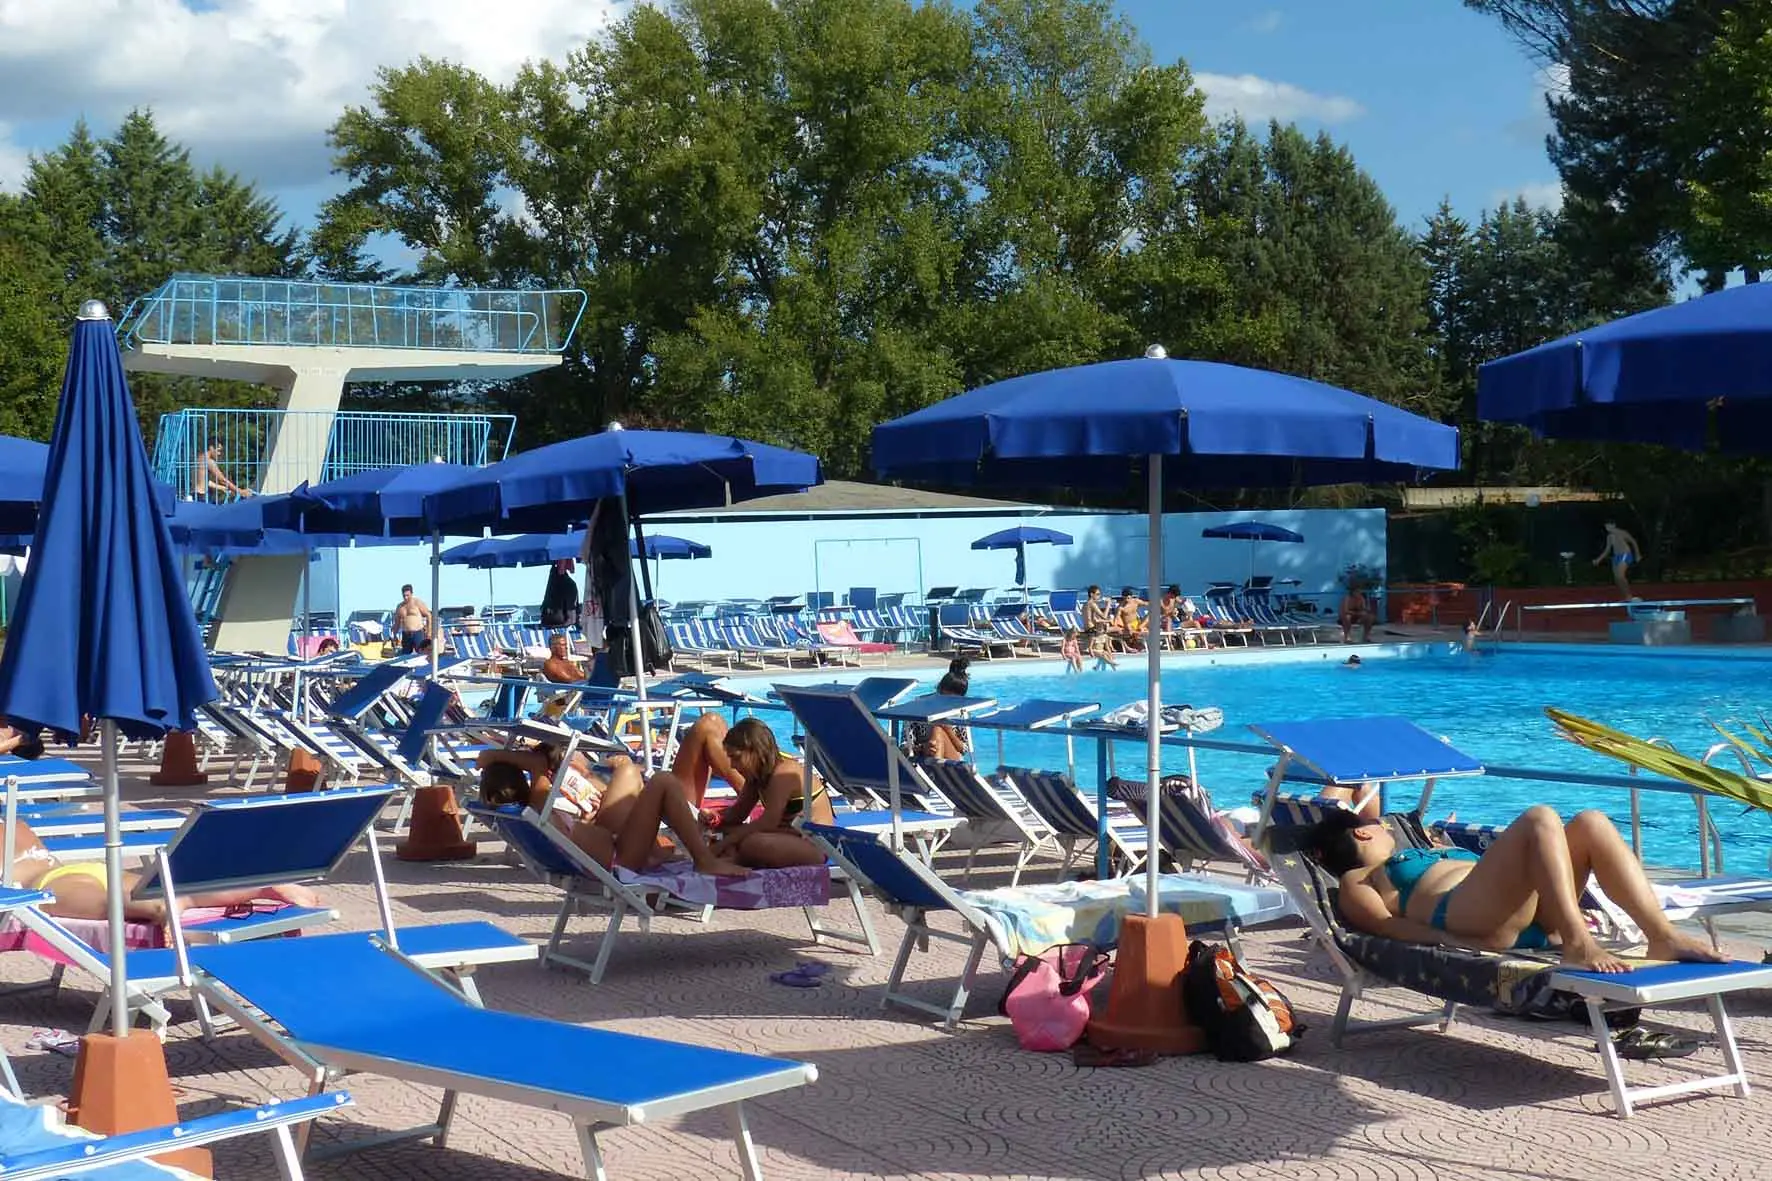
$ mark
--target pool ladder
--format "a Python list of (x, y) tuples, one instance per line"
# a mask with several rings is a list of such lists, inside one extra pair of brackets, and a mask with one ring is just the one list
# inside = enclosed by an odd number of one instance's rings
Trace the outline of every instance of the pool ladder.
[[(1496, 605), (1492, 599), (1485, 604), (1476, 624), (1476, 633), (1479, 640), (1490, 639), (1499, 643), (1502, 638), (1502, 632), (1509, 610), (1516, 606), (1511, 600), (1501, 604), (1492, 626), (1488, 624), (1491, 611)], [(1518, 612), (1515, 611), (1516, 625), (1518, 627)]]
[[(1698, 819), (1700, 864), (1700, 876), (1704, 878), (1721, 875), (1726, 872), (1721, 836), (1710, 816), (1707, 793), (1696, 789), (1692, 795)], [(1757, 774), (1745, 754), (1731, 743), (1719, 742), (1708, 749), (1702, 760), (1705, 765), (1712, 765), (1715, 758), (1724, 753), (1733, 753), (1742, 765), (1742, 774), (1757, 780)], [(1640, 789), (1632, 787), (1630, 791), (1631, 841), (1633, 851), (1641, 862), (1642, 854)], [(1663, 736), (1647, 738), (1648, 743), (1677, 753), (1677, 748)], [(1640, 773), (1635, 765), (1628, 769), (1633, 779)], [(1772, 855), (1769, 855), (1769, 868), (1772, 868)]]

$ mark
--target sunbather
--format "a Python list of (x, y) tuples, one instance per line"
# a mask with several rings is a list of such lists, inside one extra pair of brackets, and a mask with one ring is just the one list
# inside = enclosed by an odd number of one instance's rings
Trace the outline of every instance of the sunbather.
[(679, 838), (699, 873), (732, 875), (746, 873), (744, 866), (714, 854), (709, 848), (683, 784), (672, 772), (660, 771), (645, 781), (637, 764), (621, 757), (594, 769), (583, 756), (575, 753), (569, 766), (561, 770), (557, 753), (545, 748), (501, 748), (482, 752), (478, 757), (481, 801), (494, 808), (516, 803), (540, 810), (551, 793), (553, 776), (562, 775), (561, 796), (571, 807), (556, 807), (549, 818), (573, 843), (604, 867), (642, 871), (672, 856), (657, 843), (661, 821)]
[(23, 759), (34, 759), (44, 754), (44, 745), (40, 735), (23, 732), (9, 725), (0, 724), (0, 754), (14, 754)]
[(1587, 928), (1578, 899), (1590, 876), (1637, 924), (1647, 938), (1646, 954), (1651, 959), (1720, 962), (1724, 959), (1700, 941), (1676, 931), (1664, 913), (1638, 860), (1604, 813), (1584, 810), (1565, 825), (1555, 811), (1539, 804), (1508, 825), (1481, 856), (1457, 848), (1401, 849), (1380, 822), (1340, 810), (1329, 813), (1315, 828), (1308, 843), (1321, 866), (1340, 879), (1339, 910), (1350, 926), (1370, 934), (1414, 942), (1457, 942), (1494, 950), (1546, 948), (1560, 941), (1562, 962), (1570, 967), (1605, 972), (1625, 972), (1626, 963), (1601, 947)]
[[(107, 868), (103, 861), (73, 861), (62, 863), (49, 851), (28, 824), (19, 821), (14, 840), (13, 872), (16, 884), (22, 888), (50, 891), (55, 900), (44, 908), (48, 913), (62, 917), (101, 920), (107, 916)], [(263, 899), (303, 907), (317, 906), (320, 900), (313, 891), (299, 885), (275, 885), (263, 887), (178, 896), (179, 912), (195, 907), (231, 907)], [(137, 900), (131, 897), (141, 877), (137, 873), (124, 873), (125, 918), (133, 921), (165, 923), (169, 913), (164, 900)]]
[(550, 640), (548, 657), (542, 665), (542, 677), (551, 683), (572, 684), (582, 683), (586, 678), (584, 669), (573, 657), (568, 637), (564, 634), (555, 634)]
[[(913, 757), (951, 760), (964, 758), (969, 750), (969, 734), (965, 728), (942, 722), (916, 722), (909, 727), (907, 741), (909, 751)], [(963, 657), (950, 662), (949, 670), (937, 684), (936, 694), (963, 697), (970, 691), (969, 662)]]
[[(781, 752), (773, 732), (759, 718), (745, 718), (732, 727), (724, 739), (726, 753), (744, 777), (746, 785), (725, 815), (732, 822), (721, 824), (717, 854), (753, 868), (765, 868), (823, 864), (826, 856), (792, 824), (806, 810), (805, 769), (798, 760)], [(809, 820), (821, 824), (835, 824), (826, 784), (814, 779)], [(760, 805), (763, 813), (753, 821), (744, 821)]]

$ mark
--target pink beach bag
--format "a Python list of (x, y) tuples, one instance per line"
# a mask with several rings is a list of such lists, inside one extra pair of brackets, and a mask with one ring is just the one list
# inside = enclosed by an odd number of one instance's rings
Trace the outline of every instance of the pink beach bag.
[(1019, 957), (999, 1005), (999, 1012), (1008, 1017), (1023, 1049), (1041, 1052), (1064, 1052), (1081, 1039), (1091, 1015), (1090, 994), (1101, 981), (1110, 957), (1089, 944), (1073, 943), (1054, 947), (1036, 956)]

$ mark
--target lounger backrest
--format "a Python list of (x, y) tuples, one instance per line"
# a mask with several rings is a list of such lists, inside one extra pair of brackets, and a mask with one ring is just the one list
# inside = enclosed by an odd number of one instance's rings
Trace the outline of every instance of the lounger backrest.
[(900, 759), (901, 792), (912, 790), (917, 782), (909, 764), (891, 743), (890, 738), (853, 693), (821, 692), (776, 685), (775, 692), (796, 716), (816, 751), (820, 769), (830, 778), (880, 793), (887, 790), (892, 759)]
[(874, 832), (805, 822), (803, 831), (826, 845), (846, 867), (866, 880), (889, 905), (927, 910), (955, 909), (956, 899), (952, 891), (930, 873), (920, 873), (912, 862), (917, 854), (896, 852)]
[(1019, 790), (1031, 808), (1060, 836), (1075, 838), (1095, 838), (1098, 834), (1098, 822), (1095, 813), (1081, 796), (1068, 775), (1062, 772), (1038, 771), (1005, 767), (1002, 772)]
[(578, 868), (565, 853), (549, 840), (540, 823), (525, 815), (525, 808), (516, 804), (495, 808), (471, 802), (466, 809), (500, 836), (539, 877), (582, 877)]
[[(1230, 822), (1220, 816), (1204, 789), (1193, 783), (1178, 783), (1172, 788), (1166, 786), (1159, 792), (1162, 842), (1166, 850), (1182, 858), (1231, 861), (1255, 870), (1266, 871), (1268, 866), (1240, 837)], [(1149, 825), (1148, 792), (1143, 795), (1134, 792), (1121, 796), (1136, 815)]]
[[(200, 802), (163, 851), (176, 889), (183, 894), (315, 881), (329, 877), (363, 837), (395, 793), (393, 788), (378, 787)], [(164, 886), (157, 863), (143, 874), (132, 896), (141, 900), (164, 897)]]
[(409, 763), (418, 764), (423, 758), (429, 730), (441, 725), (453, 695), (450, 690), (434, 682), (429, 682), (417, 704), (399, 743), (398, 752)]
[(994, 823), (1014, 820), (1000, 800), (969, 764), (959, 760), (930, 759), (915, 759), (915, 765), (952, 804), (956, 813), (966, 819)]
[(901, 699), (917, 686), (913, 678), (872, 676), (864, 678), (849, 688), (869, 712), (879, 710)]

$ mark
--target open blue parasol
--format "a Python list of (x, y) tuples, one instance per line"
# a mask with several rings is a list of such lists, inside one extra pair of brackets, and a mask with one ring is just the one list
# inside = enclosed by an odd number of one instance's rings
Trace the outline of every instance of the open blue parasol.
[(117, 757), (118, 734), (144, 741), (195, 728), (194, 710), (218, 696), (157, 487), (150, 469), (110, 319), (102, 302), (84, 304), (73, 337), (51, 442), (33, 551), (0, 665), (0, 713), (17, 726), (42, 728), (61, 734), (80, 734), (85, 716), (97, 719), (101, 730), (113, 1033), (121, 1037), (128, 1031), (122, 852)]
[(1749, 284), (1633, 315), (1572, 334), (1480, 366), (1478, 377), (1478, 414), (1484, 420), (1523, 423), (1543, 437), (1661, 444), (1702, 451), (1713, 436), (1724, 451), (1759, 454), (1772, 449), (1772, 304), (1772, 284)]
[(1030, 544), (1049, 544), (1057, 546), (1073, 545), (1073, 537), (1059, 531), (1034, 526), (1017, 526), (987, 535), (972, 542), (970, 548), (974, 550), (1014, 549), (1016, 554), (1015, 585), (1021, 588), (1024, 601), (1028, 598), (1026, 566), (1026, 547)]
[[(978, 388), (874, 428), (872, 461), (879, 475), (954, 484), (1125, 489), (1142, 467), (1149, 516), (1149, 586), (1162, 584), (1162, 513), (1164, 487), (1229, 487), (1411, 480), (1423, 469), (1453, 469), (1458, 463), (1458, 431), (1364, 396), (1306, 379), (1217, 363), (1174, 360), (1156, 345), (1143, 357), (1031, 374)], [(1147, 644), (1148, 717), (1160, 717), (1160, 644)], [(1150, 726), (1147, 741), (1147, 774), (1153, 787), (1161, 781), (1160, 727)], [(1146, 884), (1149, 914), (1158, 914), (1158, 858), (1152, 857)], [(1151, 812), (1151, 848), (1159, 847), (1158, 814)]]
[(1295, 531), (1267, 522), (1250, 520), (1227, 523), (1202, 529), (1201, 538), (1213, 539), (1246, 540), (1250, 542), (1250, 579), (1254, 577), (1256, 547), (1262, 542), (1301, 544), (1306, 539)]

